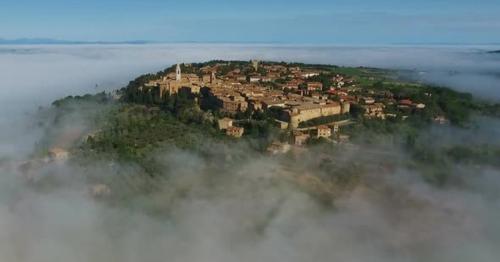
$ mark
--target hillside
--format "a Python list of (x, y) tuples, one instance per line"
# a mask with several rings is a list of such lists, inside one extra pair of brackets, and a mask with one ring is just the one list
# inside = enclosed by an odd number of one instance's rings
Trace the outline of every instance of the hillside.
[[(356, 79), (350, 85), (360, 85), (350, 96), (361, 98), (360, 102), (352, 103), (350, 112), (341, 117), (349, 120), (349, 125), (332, 128), (327, 135), (318, 136), (317, 129), (336, 118), (319, 118), (304, 122), (308, 128), (283, 129), (275, 124), (281, 108), (231, 113), (204, 103), (204, 94), (181, 93), (155, 98), (155, 91), (142, 88), (148, 83), (172, 72), (173, 67), (156, 74), (141, 76), (116, 93), (68, 97), (54, 102), (52, 107), (41, 111), (40, 122), (45, 123), (46, 133), (32, 159), (23, 168), (26, 177), (35, 177), (37, 168), (62, 160), (85, 177), (90, 185), (105, 185), (113, 193), (109, 200), (117, 203), (155, 192), (160, 185), (176, 176), (177, 172), (201, 172), (201, 183), (211, 188), (217, 180), (232, 181), (234, 174), (247, 169), (254, 161), (267, 163), (269, 183), (290, 183), (325, 204), (365, 183), (376, 175), (382, 175), (401, 170), (413, 170), (433, 186), (449, 186), (460, 182), (462, 174), (456, 170), (456, 166), (473, 166), (482, 165), (497, 169), (500, 146), (477, 138), (483, 130), (482, 118), (486, 116), (495, 118), (499, 112), (498, 107), (475, 99), (469, 94), (459, 93), (448, 89), (398, 81), (393, 72), (364, 68), (342, 68), (334, 66), (293, 64), (308, 70), (324, 70), (309, 81), (331, 81), (330, 75)], [(367, 93), (388, 104), (382, 108), (386, 117), (370, 115), (362, 111), (369, 107)], [(220, 120), (230, 117), (244, 131), (242, 137), (234, 137), (220, 128)], [(389, 92), (399, 99), (419, 101), (427, 105), (422, 109), (390, 105)], [(220, 63), (216, 62), (191, 65), (192, 70)], [(107, 170), (108, 176), (95, 175), (94, 168)], [(281, 84), (260, 82), (271, 90)], [(41, 179), (36, 183), (46, 186), (52, 184), (51, 180)], [(467, 133), (465, 140), (447, 132)], [(231, 62), (245, 67), (251, 66), (249, 62)], [(197, 163), (195, 171), (190, 169), (191, 163)], [(338, 99), (340, 94), (334, 94), (331, 99)], [(298, 143), (299, 136), (307, 138)], [(189, 166), (179, 167), (183, 162)], [(379, 91), (383, 96), (374, 96)], [(436, 119), (437, 113), (443, 118)]]

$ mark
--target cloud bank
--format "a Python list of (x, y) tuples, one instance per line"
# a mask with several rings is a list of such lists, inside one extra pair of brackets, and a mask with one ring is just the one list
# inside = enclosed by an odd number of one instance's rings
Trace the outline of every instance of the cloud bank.
[[(499, 256), (500, 232), (499, 170), (493, 167), (458, 164), (452, 170), (454, 182), (443, 188), (436, 188), (423, 181), (421, 174), (403, 163), (410, 157), (397, 145), (380, 142), (366, 150), (362, 147), (345, 147), (337, 154), (324, 156), (328, 151), (320, 147), (293, 159), (252, 154), (245, 144), (214, 145), (211, 158), (173, 148), (162, 148), (157, 154), (157, 161), (162, 164), (163, 179), (148, 179), (137, 177), (138, 169), (133, 163), (121, 164), (99, 161), (88, 165), (54, 162), (35, 169), (29, 177), (18, 166), (33, 150), (35, 142), (49, 130), (58, 131), (62, 126), (86, 129), (85, 110), (81, 109), (57, 126), (35, 113), (36, 109), (61, 96), (116, 89), (140, 73), (159, 70), (175, 62), (195, 62), (213, 59), (264, 59), (416, 70), (427, 81), (451, 83), (448, 72), (459, 71), (476, 82), (485, 83), (500, 61), (496, 57), (485, 55), (479, 49), (449, 48), (394, 48), (274, 46), (210, 45), (184, 45), (138, 46), (87, 46), (2, 48), (0, 52), (0, 107), (0, 261), (321, 261), (494, 261)], [(441, 146), (469, 142), (498, 144), (498, 123), (485, 118), (473, 133), (452, 128), (427, 131), (421, 142)], [(356, 168), (357, 161), (369, 166), (354, 189), (337, 188), (330, 180), (338, 170)], [(477, 91), (491, 98), (500, 97), (494, 86), (467, 85), (466, 91)], [(109, 196), (104, 198), (95, 197), (93, 185), (109, 186), (109, 192), (101, 187), (98, 191)], [(335, 201), (318, 201), (334, 196)], [(437, 73), (435, 79), (425, 77)]]
[(11, 132), (0, 134), (0, 147), (15, 148), (20, 143), (34, 143), (31, 135), (24, 138), (19, 130), (34, 130), (29, 126), (22, 124), (26, 113), (32, 112), (39, 106), (45, 106), (55, 99), (65, 96), (111, 90), (124, 86), (129, 81), (139, 74), (160, 70), (174, 63), (183, 62), (200, 62), (214, 59), (239, 60), (255, 59), (345, 65), (350, 66), (367, 66), (406, 70), (406, 77), (426, 82), (449, 86), (458, 90), (470, 92), (481, 98), (500, 100), (499, 77), (500, 59), (497, 54), (485, 54), (486, 50), (500, 49), (496, 47), (396, 47), (295, 46), (282, 45), (199, 44), (170, 44), (166, 45), (83, 45), (53, 46), (0, 46), (0, 125)]
[[(380, 148), (392, 152), (388, 161), (386, 155), (368, 154), (361, 149), (348, 149), (329, 160), (333, 166), (348, 165), (354, 160), (366, 162), (374, 167), (353, 190), (345, 190), (329, 186), (328, 177), (333, 175), (331, 170), (319, 168), (317, 155), (323, 152), (320, 148), (293, 161), (272, 157), (253, 155), (244, 146), (235, 144), (225, 152), (237, 159), (207, 159), (191, 152), (169, 148), (158, 153), (159, 160), (164, 165), (162, 179), (148, 181), (136, 176), (137, 169), (132, 165), (111, 165), (105, 161), (86, 166), (73, 165), (69, 163), (53, 163), (34, 171), (38, 186), (34, 187), (25, 182), (23, 173), (6, 163), (1, 166), (0, 237), (0, 261), (163, 261), (308, 261), (493, 261), (499, 255), (497, 247), (500, 242), (498, 170), (481, 167), (458, 166), (454, 171), (462, 180), (460, 185), (436, 188), (424, 182), (419, 174), (398, 164), (407, 157), (397, 148)], [(104, 199), (93, 197), (88, 187), (105, 182), (110, 188), (111, 196)], [(317, 200), (308, 190), (319, 193), (321, 197), (335, 195), (335, 201), (329, 204)], [(378, 165), (392, 165), (393, 169), (379, 169)], [(214, 147), (213, 156), (220, 156), (219, 147)], [(142, 191), (149, 187), (155, 187), (151, 192)]]

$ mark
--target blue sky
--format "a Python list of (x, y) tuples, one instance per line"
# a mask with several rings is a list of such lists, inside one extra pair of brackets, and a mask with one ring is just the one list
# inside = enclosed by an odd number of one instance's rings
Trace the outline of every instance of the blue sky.
[(269, 42), (292, 43), (334, 44), (379, 44), (402, 43), (500, 43), (500, 0), (422, 0), (418, 1), (394, 0), (238, 0), (122, 0), (0, 0), (0, 38), (50, 38), (72, 40), (99, 41), (117, 41), (144, 40), (172, 42), (194, 41), (201, 42)]

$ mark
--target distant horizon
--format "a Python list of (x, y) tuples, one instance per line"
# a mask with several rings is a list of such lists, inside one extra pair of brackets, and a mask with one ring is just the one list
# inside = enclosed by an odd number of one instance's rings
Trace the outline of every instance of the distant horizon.
[(134, 45), (157, 44), (269, 44), (292, 45), (297, 45), (301, 46), (305, 45), (320, 46), (413, 46), (489, 46), (500, 46), (500, 42), (485, 42), (481, 43), (469, 42), (411, 42), (365, 43), (324, 42), (320, 43), (298, 42), (268, 41), (200, 41), (192, 40), (166, 41), (144, 40), (140, 39), (134, 40), (114, 41), (92, 40), (57, 39), (53, 38), (31, 38), (27, 37), (17, 38), (4, 38), (0, 37), (0, 45), (83, 45), (87, 44), (92, 45), (111, 45), (130, 44)]

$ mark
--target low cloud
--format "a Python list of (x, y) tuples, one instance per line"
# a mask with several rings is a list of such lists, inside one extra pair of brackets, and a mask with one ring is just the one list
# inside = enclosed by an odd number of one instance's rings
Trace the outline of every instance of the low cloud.
[[(352, 190), (330, 187), (326, 179), (318, 184), (315, 178), (333, 175), (333, 171), (318, 168), (316, 158), (306, 156), (299, 161), (285, 161), (279, 157), (248, 155), (243, 144), (233, 144), (225, 153), (241, 160), (210, 160), (188, 151), (166, 148), (156, 153), (164, 166), (161, 177), (153, 181), (137, 175), (138, 167), (97, 162), (89, 166), (73, 165), (69, 163), (54, 163), (35, 171), (41, 190), (23, 181), (23, 174), (7, 165), (2, 166), (0, 214), (0, 261), (52, 261), (56, 260), (87, 261), (157, 261), (167, 258), (171, 261), (302, 261), (306, 260), (325, 261), (471, 261), (491, 261), (499, 255), (497, 248), (500, 239), (498, 179), (500, 174), (494, 169), (463, 166), (456, 168), (456, 176), (464, 177), (463, 185), (437, 189), (423, 181), (420, 174), (397, 164), (395, 169), (382, 171), (374, 166), (396, 162), (375, 154), (361, 159), (376, 168), (363, 174), (361, 182)], [(340, 165), (361, 160), (353, 157), (366, 155), (363, 149), (345, 148), (345, 155), (333, 156), (332, 163)], [(110, 186), (111, 193), (110, 200), (95, 198), (89, 193), (89, 187), (104, 180)], [(307, 187), (317, 192), (334, 190), (335, 201), (327, 205), (308, 192)], [(404, 152), (392, 147), (392, 152), (404, 161)], [(151, 186), (155, 189), (149, 192), (143, 190)]]
[(28, 98), (38, 104), (42, 104), (59, 96), (85, 92), (90, 92), (119, 87), (138, 74), (159, 70), (174, 63), (181, 62), (198, 62), (216, 59), (239, 60), (257, 59), (332, 64), (351, 66), (366, 66), (396, 69), (415, 70), (426, 81), (449, 85), (470, 92), (478, 92), (482, 95), (492, 95), (499, 98), (496, 82), (499, 72), (500, 60), (497, 54), (485, 54), (486, 50), (500, 49), (494, 46), (466, 47), (427, 47), (423, 46), (405, 47), (400, 46), (384, 47), (306, 46), (255, 44), (167, 44), (163, 45), (130, 45), (46, 46), (0, 46), (0, 69), (2, 80), (1, 96), (2, 102)]
[[(381, 140), (368, 148), (361, 146), (344, 147), (335, 154), (321, 147), (312, 148), (310, 153), (292, 158), (254, 154), (242, 142), (229, 145), (214, 143), (210, 152), (211, 158), (176, 148), (161, 148), (156, 152), (155, 161), (161, 164), (161, 178), (140, 177), (141, 168), (133, 163), (118, 163), (102, 160), (83, 165), (70, 162), (55, 162), (35, 167), (29, 175), (19, 167), (34, 149), (35, 143), (48, 133), (57, 137), (65, 127), (88, 131), (89, 123), (85, 121), (88, 109), (76, 108), (74, 115), (53, 126), (51, 117), (41, 118), (37, 108), (61, 96), (116, 89), (141, 72), (155, 71), (176, 62), (195, 62), (213, 59), (262, 59), (379, 67), (444, 73), (435, 79), (423, 77), (425, 81), (452, 83), (445, 72), (458, 71), (480, 77), (467, 78), (473, 82), (486, 83), (484, 76), (496, 71), (499, 61), (477, 49), (462, 48), (356, 47), (327, 47), (248, 45), (180, 45), (38, 47), (37, 52), (0, 52), (1, 107), (0, 154), (0, 261), (293, 261), (494, 261), (499, 255), (500, 233), (499, 170), (492, 166), (457, 164), (450, 171), (454, 181), (441, 189), (426, 183), (421, 173), (405, 163), (411, 158), (399, 145)], [(498, 120), (480, 118), (475, 129), (436, 128), (425, 131), (418, 142), (438, 147), (461, 144), (498, 144)], [(368, 168), (359, 170), (359, 180), (354, 187), (339, 187), (330, 180), (341, 171), (358, 167), (361, 162)], [(500, 97), (494, 85), (481, 91), (489, 98)], [(478, 85), (471, 85), (464, 90), (475, 93)], [(105, 197), (95, 197), (96, 191)]]

